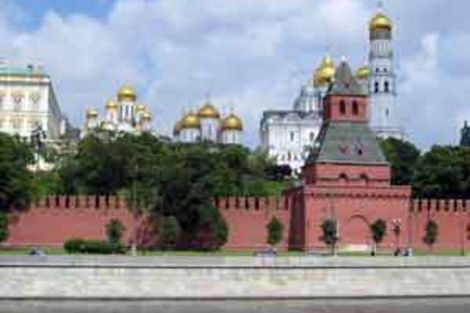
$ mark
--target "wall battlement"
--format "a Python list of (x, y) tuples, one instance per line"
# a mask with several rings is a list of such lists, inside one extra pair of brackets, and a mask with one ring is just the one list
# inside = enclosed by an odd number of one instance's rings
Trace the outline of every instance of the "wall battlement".
[(237, 197), (215, 198), (214, 201), (214, 205), (222, 211), (224, 210), (229, 211), (245, 210), (246, 211), (282, 211), (291, 210), (293, 205), (290, 197), (283, 196), (279, 197), (272, 196), (270, 197)]
[(82, 195), (49, 195), (36, 200), (31, 203), (30, 210), (51, 208), (52, 209), (122, 209), (127, 207), (126, 199), (122, 196), (118, 196)]
[(470, 212), (470, 199), (412, 199), (410, 207), (410, 212), (414, 215), (418, 214), (439, 213), (459, 213)]

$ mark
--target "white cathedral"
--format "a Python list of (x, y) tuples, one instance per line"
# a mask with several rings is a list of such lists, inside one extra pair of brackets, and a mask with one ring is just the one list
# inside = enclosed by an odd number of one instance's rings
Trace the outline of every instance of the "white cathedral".
[[(307, 158), (310, 150), (316, 139), (322, 123), (323, 109), (323, 100), (335, 74), (335, 65), (331, 56), (327, 55), (315, 71), (312, 79), (302, 86), (300, 93), (294, 103), (292, 110), (269, 110), (264, 112), (260, 124), (261, 148), (279, 165), (289, 165), (294, 173), (299, 173)], [(369, 90), (370, 104), (370, 126), (379, 138), (404, 138), (404, 132), (399, 124), (396, 111), (397, 107), (397, 94), (392, 33), (393, 29), (392, 20), (380, 10), (370, 21), (369, 25), (370, 43), (369, 64), (361, 67), (356, 72), (356, 76), (365, 90)]]
[(82, 137), (86, 136), (90, 131), (97, 129), (103, 129), (108, 131), (139, 134), (139, 133), (152, 131), (151, 125), (152, 117), (148, 108), (143, 104), (137, 102), (137, 94), (133, 86), (127, 85), (123, 85), (119, 90), (115, 99), (110, 99), (105, 105), (105, 115), (103, 119), (100, 118), (98, 111), (94, 108), (89, 108), (86, 112), (86, 120), (83, 126), (81, 134)]

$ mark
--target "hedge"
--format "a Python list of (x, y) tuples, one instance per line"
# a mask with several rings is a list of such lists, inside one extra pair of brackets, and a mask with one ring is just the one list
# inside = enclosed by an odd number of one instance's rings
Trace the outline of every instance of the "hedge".
[(93, 240), (87, 240), (76, 238), (74, 238), (69, 240), (64, 243), (64, 248), (67, 253), (73, 254), (77, 253), (92, 254), (121, 254), (125, 252), (125, 247), (121, 244), (113, 244), (105, 241)]

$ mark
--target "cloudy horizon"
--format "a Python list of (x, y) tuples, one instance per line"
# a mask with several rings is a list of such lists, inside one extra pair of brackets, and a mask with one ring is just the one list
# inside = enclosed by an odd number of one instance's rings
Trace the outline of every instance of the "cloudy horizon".
[[(200, 106), (209, 92), (214, 104), (226, 112), (232, 108), (245, 122), (245, 143), (253, 148), (259, 143), (258, 126), (263, 109), (290, 109), (302, 83), (308, 80), (326, 52), (332, 54), (337, 62), (344, 55), (354, 68), (367, 62), (368, 44), (368, 22), (376, 10), (376, 0), (104, 0), (72, 0), (68, 1), (40, 0), (6, 0), (0, 12), (0, 56), (14, 64), (41, 64), (51, 76), (62, 110), (75, 126), (81, 126), (86, 108), (95, 107), (103, 112), (105, 101), (114, 95), (121, 84), (130, 83), (136, 87), (141, 101), (149, 106), (154, 117), (153, 125), (159, 133), (170, 135), (176, 120), (183, 111)], [(434, 144), (457, 144), (464, 120), (470, 120), (470, 108), (465, 96), (470, 93), (470, 64), (467, 52), (470, 48), (470, 22), (466, 17), (470, 4), (455, 0), (385, 0), (386, 13), (394, 20), (395, 52), (401, 122), (412, 142), (425, 149)]]

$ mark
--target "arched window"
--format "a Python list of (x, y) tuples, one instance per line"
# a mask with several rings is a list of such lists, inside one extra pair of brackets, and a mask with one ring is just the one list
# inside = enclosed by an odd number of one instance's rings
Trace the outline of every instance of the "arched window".
[(384, 86), (384, 90), (387, 94), (388, 93), (390, 88), (389, 89), (390, 86), (388, 81), (385, 81)]
[(379, 92), (379, 84), (380, 83), (376, 82), (374, 84), (374, 92), (377, 93)]
[(341, 173), (343, 174), (340, 174), (339, 179), (340, 183), (347, 184), (348, 182), (348, 177), (345, 173)]
[(340, 103), (340, 114), (342, 115), (346, 114), (346, 106), (344, 100), (341, 100)]
[(357, 101), (353, 101), (353, 115), (358, 115), (359, 113), (359, 109)]
[(364, 173), (360, 175), (360, 180), (363, 184), (367, 186), (369, 183), (369, 177), (365, 174)]

